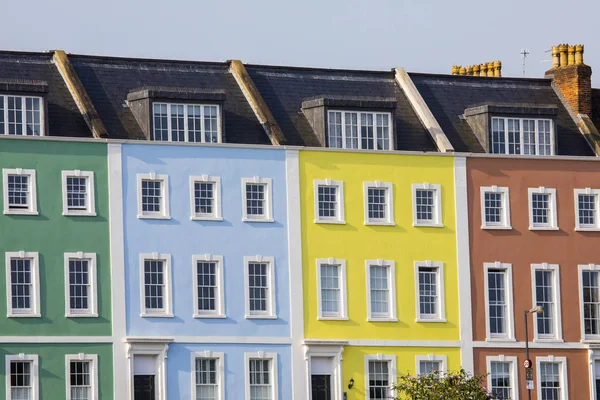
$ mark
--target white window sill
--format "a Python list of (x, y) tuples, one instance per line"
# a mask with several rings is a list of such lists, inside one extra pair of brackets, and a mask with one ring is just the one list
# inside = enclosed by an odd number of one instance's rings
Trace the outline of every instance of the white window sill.
[(25, 313), (21, 314), (9, 313), (8, 312), (7, 317), (12, 318), (41, 318), (41, 314), (39, 313), (31, 313), (27, 314)]
[(435, 223), (416, 222), (415, 222), (413, 223), (413, 227), (430, 227), (441, 228), (445, 226), (443, 224)]
[(96, 318), (98, 317), (98, 313), (88, 313), (86, 314), (82, 313), (80, 314), (65, 314), (65, 317), (68, 318)]
[(586, 337), (580, 341), (581, 343), (586, 344), (598, 344), (600, 341), (600, 336), (588, 336)]
[(490, 226), (482, 225), (481, 228), (483, 230), (512, 230), (512, 226)]
[(39, 213), (38, 211), (20, 210), (5, 210), (4, 213), (4, 215), (39, 215)]
[(207, 216), (194, 216), (196, 215), (192, 216), (189, 218), (193, 221), (223, 221), (223, 218), (221, 217)]
[(600, 231), (600, 227), (577, 227), (576, 226), (575, 231), (589, 232)]
[(137, 217), (139, 219), (150, 219), (167, 220), (171, 219), (170, 215), (160, 215), (142, 214), (138, 214)]
[(157, 314), (151, 313), (140, 313), (140, 317), (147, 318), (172, 318), (175, 316), (171, 313), (160, 313), (162, 314), (156, 313)]
[(227, 318), (227, 316), (223, 314), (195, 314), (194, 313), (193, 318), (198, 319), (223, 319)]
[(350, 319), (348, 317), (336, 316), (320, 316), (316, 319), (318, 320), (329, 321), (346, 321)]
[(255, 218), (249, 218), (246, 217), (242, 218), (243, 223), (244, 222), (249, 222), (266, 223), (270, 223), (274, 222), (274, 219), (270, 218), (261, 218), (263, 219)]
[(87, 212), (77, 212), (73, 211), (71, 212), (63, 212), (62, 216), (77, 217), (94, 217), (98, 215), (94, 212), (95, 213)]
[(396, 318), (382, 317), (368, 317), (367, 320), (369, 322), (398, 322), (398, 319)]
[(248, 319), (256, 319), (258, 320), (262, 319), (269, 320), (274, 320), (279, 318), (275, 315), (246, 315), (245, 318)]
[(341, 225), (346, 224), (345, 220), (322, 220), (316, 219), (315, 218), (314, 223), (319, 224), (339, 224)]
[(516, 342), (516, 339), (512, 338), (504, 337), (505, 338), (499, 337), (497, 338), (486, 338), (486, 342), (498, 342), (503, 343), (501, 342), (511, 343)]
[(380, 222), (376, 221), (365, 221), (364, 225), (367, 226), (396, 226), (395, 222), (391, 222), (381, 221)]
[(416, 322), (421, 323), (445, 323), (448, 321), (444, 318), (418, 318), (417, 317)]
[(533, 342), (536, 343), (564, 343), (564, 340), (560, 339), (544, 338), (534, 338)]
[(531, 231), (556, 231), (560, 229), (557, 227), (553, 227), (547, 226), (549, 227), (536, 227), (530, 226), (529, 229)]

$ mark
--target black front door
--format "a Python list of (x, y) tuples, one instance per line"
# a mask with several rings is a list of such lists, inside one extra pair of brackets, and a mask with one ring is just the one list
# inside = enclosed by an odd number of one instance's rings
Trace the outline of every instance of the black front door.
[(331, 390), (330, 385), (331, 375), (312, 375), (311, 378), (312, 396), (312, 400), (331, 400)]
[(155, 375), (134, 375), (134, 400), (155, 400)]
[(600, 379), (596, 379), (596, 400), (600, 400)]

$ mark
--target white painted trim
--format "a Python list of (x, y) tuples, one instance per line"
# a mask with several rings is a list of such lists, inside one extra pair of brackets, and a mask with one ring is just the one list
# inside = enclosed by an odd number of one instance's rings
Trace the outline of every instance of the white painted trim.
[(519, 383), (518, 376), (517, 372), (519, 367), (518, 360), (516, 356), (508, 356), (500, 355), (498, 356), (486, 356), (487, 380), (487, 387), (491, 392), (492, 385), (492, 381), (491, 366), (492, 362), (496, 362), (509, 363), (509, 368), (511, 383), (511, 399), (515, 400), (519, 400)]
[(109, 267), (110, 271), (111, 287), (112, 331), (114, 337), (113, 354), (113, 397), (115, 398), (127, 392), (128, 378), (125, 361), (126, 357), (125, 346), (117, 345), (126, 337), (126, 307), (122, 306), (126, 303), (124, 258), (123, 196), (123, 182), (121, 145), (111, 143), (107, 145), (108, 161), (108, 190), (109, 198), (110, 262)]
[[(548, 341), (536, 341), (534, 342), (529, 342), (529, 348), (542, 349), (588, 349), (589, 345), (582, 342), (570, 342)], [(524, 349), (526, 343), (507, 340), (491, 340), (489, 341), (477, 341), (473, 342), (473, 348), (486, 348), (499, 349), (503, 348), (508, 349)]]
[(224, 360), (225, 356), (223, 352), (213, 352), (209, 350), (191, 353), (191, 367), (190, 371), (192, 400), (197, 398), (196, 383), (196, 359), (216, 359), (216, 368), (217, 374), (216, 379), (218, 387), (216, 400), (225, 400), (225, 364)]
[(34, 344), (51, 343), (113, 343), (114, 340), (112, 336), (0, 336), (0, 343), (10, 344), (11, 343), (30, 343)]
[[(347, 297), (346, 265), (346, 260), (340, 259), (329, 258), (327, 259), (316, 259), (317, 275), (317, 300), (318, 320), (348, 320)], [(338, 276), (340, 296), (340, 309), (338, 315), (323, 315), (321, 299), (321, 267), (323, 264), (328, 265), (334, 265), (338, 266)]]
[[(37, 191), (36, 170), (32, 169), (27, 169), (18, 168), (14, 169), (2, 169), (3, 175), (3, 190), (4, 212), (5, 215), (38, 215), (37, 196)], [(29, 202), (27, 209), (9, 209), (8, 178), (9, 175), (25, 175), (29, 176), (28, 184), (29, 194), (28, 202)]]
[[(247, 177), (241, 179), (242, 199), (242, 222), (274, 222), (273, 211), (273, 202), (272, 198), (273, 194), (272, 183), (272, 178), (266, 178), (255, 176), (257, 177)], [(247, 212), (247, 184), (255, 184), (264, 185), (265, 189), (264, 196), (264, 216), (249, 216)]]
[[(244, 256), (244, 272), (245, 308), (245, 319), (277, 319), (276, 286), (276, 281), (275, 276), (276, 270), (274, 257), (270, 256)], [(249, 262), (263, 263), (267, 263), (267, 281), (269, 286), (267, 289), (267, 309), (265, 312), (259, 311), (250, 311), (249, 286)]]
[[(433, 262), (430, 260), (425, 261), (414, 261), (414, 273), (416, 305), (416, 322), (447, 322), (445, 313), (444, 266), (444, 262)], [(437, 307), (438, 311), (436, 315), (421, 315), (420, 310), (420, 290), (419, 271), (421, 267), (426, 268), (432, 268), (436, 270), (436, 285), (438, 301)]]
[[(413, 221), (413, 226), (418, 227), (443, 227), (442, 210), (442, 203), (441, 199), (442, 195), (442, 189), (440, 184), (430, 184), (426, 182), (422, 184), (412, 184), (412, 199)], [(416, 194), (417, 190), (429, 190), (433, 192), (433, 220), (429, 221), (421, 220), (417, 219), (417, 213)]]
[[(514, 310), (512, 268), (512, 264), (497, 262), (492, 263), (484, 263), (484, 282), (486, 327), (486, 336), (487, 340), (515, 340), (514, 323)], [(492, 335), (490, 332), (489, 313), (489, 294), (488, 273), (489, 269), (505, 270), (505, 292), (507, 318), (506, 319), (506, 333), (502, 335), (500, 334), (496, 334)]]
[[(332, 400), (343, 400), (343, 396), (346, 386), (343, 381), (342, 366), (344, 347), (348, 342), (330, 341), (325, 340), (319, 343), (305, 340), (304, 347), (304, 353), (305, 369), (307, 377), (305, 389), (308, 395), (305, 399), (312, 400), (311, 374), (311, 368), (312, 358), (330, 358), (332, 361), (333, 374), (331, 380)], [(303, 400), (303, 399), (295, 395), (294, 399)]]
[(129, 341), (125, 344), (126, 350), (127, 364), (128, 390), (127, 389), (128, 396), (127, 400), (134, 400), (134, 386), (133, 382), (134, 372), (134, 357), (137, 355), (148, 355), (156, 357), (157, 365), (157, 373), (155, 379), (157, 384), (155, 393), (156, 395), (156, 400), (167, 400), (167, 364), (166, 362), (169, 344), (169, 341)]
[[(193, 318), (226, 318), (225, 305), (224, 267), (223, 256), (219, 255), (203, 254), (205, 255), (192, 255), (192, 272), (194, 311)], [(215, 266), (216, 284), (217, 284), (215, 300), (215, 311), (200, 311), (198, 307), (198, 283), (197, 264), (200, 262), (214, 262)]]
[(271, 399), (275, 400), (279, 400), (278, 392), (279, 394), (278, 385), (278, 353), (268, 353), (260, 351), (258, 352), (248, 353), (244, 353), (245, 391), (245, 399), (250, 399), (250, 393), (249, 362), (256, 359), (263, 360), (270, 360), (269, 365), (270, 369)]
[(552, 280), (553, 286), (552, 291), (554, 302), (554, 306), (556, 314), (555, 316), (554, 325), (555, 335), (547, 336), (549, 335), (541, 336), (538, 332), (538, 328), (537, 319), (540, 314), (534, 314), (534, 341), (545, 341), (549, 340), (554, 341), (563, 341), (562, 332), (561, 303), (560, 276), (560, 269), (558, 264), (551, 264), (543, 263), (541, 264), (531, 264), (532, 280), (532, 306), (537, 306), (537, 295), (535, 273), (537, 270), (552, 271)]
[[(550, 146), (551, 154), (545, 156), (553, 156), (555, 153), (555, 120), (547, 118), (526, 118), (504, 117), (493, 116), (492, 119), (492, 124), (490, 127), (490, 132), (487, 134), (491, 136), (493, 127), (493, 121), (495, 120), (502, 121), (503, 125), (503, 142), (505, 145), (505, 154), (509, 154), (509, 142), (510, 144), (509, 136), (510, 136), (508, 124), (508, 120), (515, 120), (519, 121), (519, 135), (520, 151), (522, 154), (525, 150), (525, 144), (524, 120), (535, 121), (535, 126), (534, 131), (535, 141), (534, 145), (535, 149), (535, 155), (540, 155), (540, 135), (539, 122), (544, 121), (549, 122), (550, 130)], [(490, 138), (490, 152), (491, 154), (493, 144)]]
[(586, 265), (578, 265), (578, 274), (579, 300), (580, 310), (579, 308), (580, 316), (580, 321), (581, 341), (596, 341), (600, 340), (600, 334), (592, 335), (586, 335), (585, 331), (584, 312), (584, 305), (583, 284), (583, 280), (582, 275), (584, 271), (591, 271), (600, 273), (600, 264), (590, 264)]
[(458, 281), (458, 287), (460, 296), (458, 296), (459, 308), (459, 327), (461, 342), (461, 364), (464, 369), (469, 372), (474, 373), (474, 358), (472, 342), (473, 342), (472, 311), (473, 306), (471, 295), (471, 272), (469, 232), (469, 220), (470, 216), (468, 207), (466, 158), (462, 157), (454, 157), (454, 181), (456, 216), (456, 238)]
[(568, 392), (568, 384), (567, 361), (567, 357), (555, 357), (551, 355), (545, 357), (536, 357), (536, 375), (538, 399), (542, 400), (541, 393), (541, 363), (544, 362), (555, 363), (559, 363), (560, 383), (560, 390), (561, 394), (560, 398), (567, 400), (569, 399)]
[[(191, 220), (222, 221), (222, 207), (221, 184), (221, 178), (216, 176), (201, 175), (199, 176), (190, 176), (190, 216)], [(196, 213), (195, 208), (195, 183), (213, 183), (213, 214), (208, 214)]]
[[(575, 217), (575, 231), (600, 231), (600, 189), (592, 189), (588, 187), (584, 189), (574, 189), (574, 195)], [(579, 204), (578, 199), (579, 195), (593, 195), (595, 200), (595, 225), (581, 225), (579, 221)]]
[(461, 341), (426, 340), (375, 340), (353, 339), (345, 340), (346, 345), (350, 346), (379, 347), (432, 347), (455, 348), (461, 347)]
[(420, 375), (420, 366), (421, 362), (435, 361), (440, 363), (440, 367), (439, 372), (443, 373), (447, 372), (447, 356), (438, 356), (434, 354), (429, 354), (427, 355), (418, 355), (415, 357), (416, 365), (416, 369), (415, 371), (416, 375)]
[[(152, 114), (151, 118), (152, 124), (151, 140), (161, 142), (155, 139), (154, 110), (154, 105), (166, 106), (167, 110), (167, 120), (168, 140), (172, 142), (177, 142), (173, 141), (172, 118), (173, 115), (182, 115), (184, 123), (183, 125), (184, 135), (184, 142), (189, 142), (196, 143), (189, 140), (190, 131), (188, 122), (189, 120), (188, 107), (192, 106), (196, 106), (200, 108), (200, 113), (197, 118), (200, 119), (200, 135), (201, 143), (205, 143), (205, 137), (206, 133), (205, 128), (205, 112), (204, 107), (216, 107), (217, 123), (217, 136), (218, 142), (222, 142), (222, 108), (219, 104), (211, 103), (183, 103), (177, 102), (151, 101), (150, 106)], [(172, 114), (172, 106), (182, 106), (183, 110), (183, 114)]]
[[(508, 230), (512, 229), (510, 214), (510, 195), (508, 187), (500, 187), (493, 185), (495, 186), (484, 187), (480, 187), (481, 222), (481, 229), (485, 229)], [(503, 194), (501, 195), (502, 205), (501, 222), (497, 224), (485, 222), (485, 194), (490, 192)]]
[[(397, 370), (396, 365), (396, 355), (380, 354), (372, 355), (372, 354), (364, 356), (364, 372), (365, 380), (364, 384), (365, 392), (365, 398), (369, 398), (370, 389), (369, 380), (369, 361), (388, 361), (388, 380), (391, 386), (395, 385), (396, 379), (396, 374)], [(390, 389), (389, 393), (390, 397), (395, 398), (395, 390)]]
[[(395, 261), (391, 260), (383, 260), (380, 259), (376, 260), (365, 260), (366, 282), (367, 317), (367, 321), (376, 322), (398, 322), (397, 313), (396, 281), (395, 266)], [(371, 294), (370, 277), (371, 267), (386, 267), (387, 271), (389, 300), (388, 298), (388, 316), (383, 316), (373, 315), (371, 308)]]
[(30, 372), (31, 376), (31, 380), (32, 396), (31, 400), (39, 400), (39, 359), (37, 354), (21, 354), (14, 355), (5, 355), (5, 375), (6, 381), (5, 385), (6, 391), (6, 399), (11, 399), (11, 384), (10, 365), (11, 361), (27, 361), (32, 363)]
[[(11, 94), (6, 92), (0, 94), (0, 101), (2, 101), (4, 133), (0, 135), (0, 136), (11, 137), (27, 137), (31, 136), (36, 137), (44, 136), (48, 128), (46, 127), (47, 121), (45, 114), (47, 105), (44, 100), (44, 97), (38, 96), (25, 96), (15, 93)], [(27, 124), (28, 120), (27, 115), (27, 107), (26, 105), (27, 99), (34, 99), (39, 100), (40, 135), (27, 135)], [(21, 134), (9, 134), (9, 111), (8, 98), (19, 99), (21, 103), (21, 108), (14, 108), (21, 113), (21, 122), (17, 124), (21, 125)], [(16, 120), (14, 125), (17, 125)]]
[[(323, 180), (314, 180), (313, 184), (314, 212), (314, 223), (341, 224), (346, 224), (344, 205), (345, 201), (344, 194), (344, 181), (336, 181), (329, 179)], [(319, 217), (319, 211), (318, 190), (319, 186), (333, 186), (337, 188), (336, 193), (336, 217), (333, 218), (329, 217)]]
[[(96, 253), (71, 252), (69, 253), (64, 253), (64, 262), (65, 306), (65, 317), (69, 318), (78, 317), (98, 317), (97, 294), (97, 270)], [(70, 260), (88, 261), (88, 281), (89, 285), (88, 302), (88, 310), (70, 310), (70, 283), (69, 264)]]
[[(538, 187), (540, 188), (528, 188), (528, 197), (529, 219), (529, 230), (558, 230), (558, 223), (557, 204), (556, 189), (552, 188)], [(533, 207), (532, 198), (533, 194), (545, 194), (549, 196), (549, 215), (548, 217), (549, 223), (542, 225), (537, 224), (537, 226), (533, 221)]]
[[(140, 317), (173, 317), (172, 302), (173, 304), (172, 283), (171, 254), (147, 253), (141, 253), (139, 257), (140, 283)], [(144, 263), (146, 260), (151, 261), (163, 261), (164, 292), (163, 295), (163, 310), (147, 310), (145, 304), (145, 284)]]
[[(63, 216), (96, 216), (95, 197), (94, 171), (66, 170), (61, 171), (62, 181), (62, 192)], [(68, 177), (86, 178), (86, 184), (87, 193), (86, 204), (86, 210), (69, 210), (67, 194), (67, 179)]]
[[(7, 312), (7, 317), (19, 317), (23, 318), (32, 317), (41, 317), (40, 294), (39, 261), (39, 256), (38, 252), (31, 252), (19, 251), (17, 252), (5, 252), (5, 259), (6, 280)], [(30, 259), (31, 275), (31, 284), (32, 290), (30, 303), (32, 307), (30, 311), (15, 311), (12, 306), (12, 295), (11, 284), (12, 280), (10, 263), (12, 259)]]
[[(330, 138), (331, 114), (334, 113), (340, 113), (341, 136), (342, 148), (346, 148), (347, 139), (346, 126), (346, 116), (349, 114), (356, 114), (357, 118), (357, 135), (358, 149), (362, 149), (362, 143), (363, 139), (361, 114), (367, 114), (372, 116), (373, 125), (364, 125), (373, 127), (373, 149), (369, 149), (381, 152), (382, 151), (389, 151), (394, 149), (394, 136), (391, 132), (395, 132), (395, 121), (391, 112), (378, 110), (372, 111), (366, 109), (360, 110), (338, 109), (329, 109), (327, 113), (327, 124), (326, 128), (327, 132), (327, 147), (332, 147)], [(386, 115), (388, 118), (388, 129), (389, 137), (387, 145), (389, 149), (377, 148), (379, 136), (377, 134), (377, 123), (376, 121), (377, 115)]]
[(144, 336), (142, 337), (127, 337), (126, 341), (140, 341), (153, 342), (166, 341), (174, 343), (186, 343), (225, 344), (269, 344), (288, 345), (293, 343), (290, 337), (274, 337), (252, 336), (176, 336), (172, 337), (152, 336)]
[[(394, 209), (394, 201), (393, 184), (390, 182), (385, 182), (376, 181), (372, 182), (363, 182), (364, 217), (364, 225), (382, 225), (395, 226)], [(385, 189), (385, 213), (386, 217), (383, 219), (371, 219), (369, 216), (369, 212), (368, 208), (369, 204), (368, 197), (368, 189)]]
[[(137, 189), (138, 187), (137, 197), (138, 213), (137, 217), (140, 219), (170, 219), (169, 190), (169, 176), (164, 174), (147, 173), (149, 174), (137, 174)], [(142, 208), (142, 181), (146, 180), (157, 181), (161, 182), (161, 197), (160, 212), (144, 212)]]
[(73, 400), (71, 396), (70, 371), (70, 365), (72, 361), (85, 361), (90, 363), (90, 368), (89, 372), (90, 380), (90, 386), (91, 396), (90, 400), (98, 400), (98, 356), (95, 354), (85, 354), (81, 353), (79, 354), (69, 354), (65, 355), (65, 374), (66, 396), (67, 400)]

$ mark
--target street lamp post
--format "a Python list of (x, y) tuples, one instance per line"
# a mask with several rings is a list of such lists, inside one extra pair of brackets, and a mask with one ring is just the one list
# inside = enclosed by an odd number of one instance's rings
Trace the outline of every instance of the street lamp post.
[[(528, 314), (539, 314), (545, 312), (541, 306), (537, 306), (529, 310), (524, 310), (525, 336), (525, 342), (526, 360), (529, 360), (529, 355), (528, 332)], [(531, 374), (533, 373), (527, 371), (533, 369), (530, 367), (526, 369), (526, 380), (529, 380), (528, 373)], [(528, 400), (531, 400), (531, 390), (527, 387)], [(531, 377), (532, 379), (532, 374)]]

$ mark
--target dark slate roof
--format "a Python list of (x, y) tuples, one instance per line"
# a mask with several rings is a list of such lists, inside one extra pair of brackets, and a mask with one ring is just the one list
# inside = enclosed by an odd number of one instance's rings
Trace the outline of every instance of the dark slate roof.
[(144, 134), (129, 108), (124, 106), (128, 93), (133, 89), (152, 87), (162, 87), (194, 89), (209, 91), (225, 91), (226, 97), (223, 109), (224, 134), (225, 142), (251, 144), (272, 144), (244, 96), (234, 78), (228, 71), (229, 63), (158, 60), (76, 55), (69, 55), (70, 60), (96, 108), (111, 138), (144, 139)]
[[(52, 62), (53, 53), (39, 53), (0, 51), (0, 82), (21, 82), (19, 90), (30, 90), (38, 91), (34, 86), (45, 86), (42, 94), (46, 99), (46, 105), (48, 126), (45, 134), (53, 136), (92, 137), (92, 133), (82, 116), (60, 73)], [(15, 84), (2, 86), (15, 89)], [(25, 86), (32, 87), (28, 89)]]
[(600, 89), (592, 89), (592, 114), (590, 117), (596, 128), (596, 129), (600, 130)]
[(493, 103), (514, 104), (526, 104), (536, 106), (557, 105), (558, 113), (556, 117), (557, 129), (557, 155), (567, 155), (594, 156), (593, 151), (581, 133), (551, 86), (551, 80), (547, 79), (513, 78), (491, 78), (483, 77), (410, 73), (410, 77), (454, 148), (458, 152), (471, 152), (482, 153), (484, 150), (466, 121), (459, 118), (467, 108), (477, 105)]
[(361, 97), (394, 98), (397, 102), (395, 128), (396, 126), (396, 146), (398, 150), (437, 151), (436, 147), (428, 133), (419, 120), (403, 91), (396, 83), (392, 72), (381, 72), (269, 66), (246, 65), (248, 72), (286, 137), (286, 143), (292, 145), (321, 146), (301, 108), (303, 101), (323, 97)]

